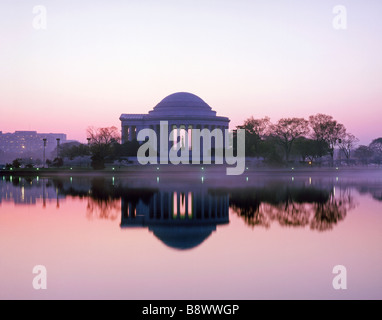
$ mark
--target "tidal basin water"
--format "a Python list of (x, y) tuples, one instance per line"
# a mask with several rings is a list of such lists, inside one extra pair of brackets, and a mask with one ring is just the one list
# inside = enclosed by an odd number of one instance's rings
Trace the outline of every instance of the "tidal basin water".
[[(382, 299), (382, 170), (344, 170), (255, 172), (250, 170), (243, 176), (227, 177), (208, 168), (182, 173), (164, 172), (156, 169), (123, 175), (42, 177), (32, 176), (0, 176), (0, 299)], [(347, 290), (334, 290), (332, 283), (335, 276), (332, 271), (335, 265), (344, 265), (347, 271)], [(32, 271), (37, 264), (47, 268), (47, 290), (35, 290), (31, 284), (35, 275)]]

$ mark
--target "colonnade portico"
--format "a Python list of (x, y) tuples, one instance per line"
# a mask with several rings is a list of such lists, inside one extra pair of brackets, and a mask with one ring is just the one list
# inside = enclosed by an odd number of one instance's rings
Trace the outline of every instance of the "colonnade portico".
[[(192, 131), (193, 129), (197, 129), (201, 131), (204, 129), (208, 129), (211, 132), (215, 129), (221, 130), (223, 138), (223, 143), (224, 141), (224, 137), (226, 128), (228, 131), (228, 126), (222, 125), (200, 124), (188, 124), (187, 122), (183, 123), (181, 121), (177, 123), (170, 123), (169, 126), (169, 134), (172, 130), (178, 137), (178, 143), (179, 143), (183, 142), (181, 140), (184, 135), (185, 137), (185, 131), (187, 131), (188, 141), (188, 146), (191, 151), (192, 149)], [(213, 139), (212, 143), (216, 142)], [(214, 147), (214, 145), (211, 146)]]
[[(122, 143), (135, 140), (140, 130), (148, 128), (153, 130), (156, 133), (158, 145), (156, 152), (160, 152), (159, 144), (160, 142), (160, 122), (165, 120), (168, 124), (167, 140), (171, 131), (175, 129), (177, 134), (180, 130), (180, 135), (175, 143), (187, 144), (185, 140), (185, 130), (188, 134), (188, 147), (192, 150), (191, 129), (198, 129), (200, 130), (207, 129), (212, 132), (215, 129), (219, 129), (223, 134), (223, 145), (225, 130), (228, 129), (230, 120), (226, 117), (221, 117), (216, 115), (216, 111), (214, 111), (200, 98), (190, 93), (180, 92), (168, 96), (159, 103), (147, 114), (122, 114), (120, 118), (122, 129)], [(212, 148), (215, 147), (213, 138)], [(173, 144), (169, 143), (169, 149)]]

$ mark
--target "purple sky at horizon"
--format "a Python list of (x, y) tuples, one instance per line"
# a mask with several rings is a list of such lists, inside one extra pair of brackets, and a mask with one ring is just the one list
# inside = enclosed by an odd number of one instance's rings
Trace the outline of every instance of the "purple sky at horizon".
[[(360, 139), (360, 144), (368, 144), (373, 139), (382, 136), (382, 40), (382, 2), (377, 0), (306, 0), (230, 1), (226, 0), (160, 1), (60, 1), (2, 0), (0, 4), (0, 109), (0, 131), (30, 130), (67, 133), (68, 138), (85, 142), (87, 126), (120, 126), (119, 117), (121, 113), (146, 113), (167, 95), (180, 91), (192, 92), (202, 98), (220, 115), (230, 117), (232, 129), (251, 116), (257, 118), (269, 116), (273, 122), (283, 117), (306, 117), (318, 113), (330, 114)], [(335, 16), (332, 11), (337, 4), (346, 6), (348, 29), (336, 31), (331, 24)], [(32, 11), (35, 5), (45, 5), (47, 10), (47, 30), (35, 30), (31, 24), (35, 16)]]

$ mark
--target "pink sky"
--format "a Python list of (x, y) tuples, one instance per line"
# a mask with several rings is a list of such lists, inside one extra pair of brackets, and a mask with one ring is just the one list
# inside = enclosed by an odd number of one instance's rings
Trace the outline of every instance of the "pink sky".
[(347, 9), (348, 30), (335, 30), (331, 24), (335, 15), (331, 12), (337, 1), (242, 1), (80, 1), (50, 1), (46, 4), (47, 14), (47, 30), (35, 30), (32, 25), (34, 1), (16, 1), (5, 0), (0, 3), (1, 16), (0, 23), (0, 131), (30, 130), (67, 133), (69, 139), (85, 141), (87, 126), (120, 126), (119, 117), (121, 113), (146, 113), (167, 95), (179, 91), (187, 91), (199, 96), (221, 115), (230, 117), (232, 128), (252, 115), (256, 118), (268, 115), (272, 121), (291, 116), (304, 117), (320, 112), (329, 114), (342, 123), (365, 144), (382, 135), (380, 120), (382, 116), (382, 41), (382, 3), (376, 0), (358, 1), (345, 0), (341, 2)]

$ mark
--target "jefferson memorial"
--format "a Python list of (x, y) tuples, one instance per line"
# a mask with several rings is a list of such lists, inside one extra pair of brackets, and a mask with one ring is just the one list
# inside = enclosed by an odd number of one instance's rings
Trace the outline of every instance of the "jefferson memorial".
[[(229, 125), (230, 120), (226, 117), (217, 116), (215, 112), (209, 105), (196, 95), (185, 92), (177, 92), (166, 97), (161, 101), (147, 114), (122, 114), (120, 117), (122, 129), (122, 143), (136, 139), (139, 131), (146, 128), (153, 129), (159, 137), (160, 131), (160, 121), (168, 121), (169, 130), (179, 129), (177, 130), (185, 130), (189, 133), (191, 129), (208, 129), (211, 131), (215, 129), (219, 129), (225, 132)], [(192, 142), (188, 144), (191, 147)]]

